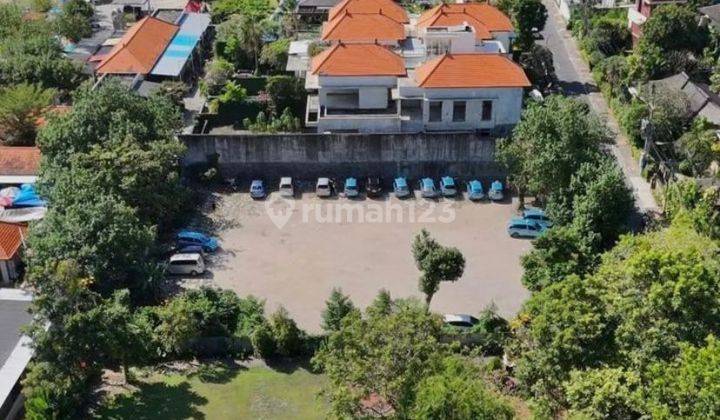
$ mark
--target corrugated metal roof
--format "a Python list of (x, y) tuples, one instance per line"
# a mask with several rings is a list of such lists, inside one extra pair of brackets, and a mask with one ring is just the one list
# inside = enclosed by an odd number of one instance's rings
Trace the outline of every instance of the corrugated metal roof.
[(178, 77), (180, 73), (195, 47), (210, 24), (210, 18), (209, 14), (187, 13), (180, 18), (180, 29), (170, 43), (150, 73), (152, 75)]

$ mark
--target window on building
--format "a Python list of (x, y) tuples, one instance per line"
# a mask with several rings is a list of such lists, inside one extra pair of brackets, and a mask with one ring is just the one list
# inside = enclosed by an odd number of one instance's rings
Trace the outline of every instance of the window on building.
[(442, 101), (433, 101), (435, 102), (430, 102), (429, 107), (429, 122), (438, 122), (442, 121)]
[(466, 101), (454, 101), (453, 106), (453, 122), (464, 122), (466, 119)]
[(483, 101), (482, 104), (482, 111), (481, 118), (483, 121), (487, 121), (492, 119), (492, 101), (487, 100), (489, 101)]

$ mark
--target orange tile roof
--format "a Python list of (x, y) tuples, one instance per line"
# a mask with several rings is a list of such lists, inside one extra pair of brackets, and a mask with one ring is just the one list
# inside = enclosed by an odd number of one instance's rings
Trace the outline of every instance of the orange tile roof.
[(96, 72), (102, 74), (148, 74), (162, 54), (178, 30), (178, 26), (153, 17), (148, 16), (135, 24), (122, 38), (102, 60), (96, 68)]
[(0, 222), (0, 260), (10, 260), (15, 256), (23, 243), (23, 239), (27, 237), (27, 228), (25, 225), (19, 224)]
[(396, 21), (400, 23), (409, 23), (408, 15), (404, 8), (393, 0), (344, 0), (330, 9), (328, 16), (328, 21), (332, 20), (345, 11), (352, 13), (373, 14), (384, 14)]
[(40, 149), (36, 147), (12, 147), (0, 146), (0, 175), (23, 176), (30, 176), (37, 175), (39, 169), (40, 159)]
[(470, 53), (466, 54), (445, 54), (428, 61), (416, 69), (414, 77), (419, 87), (430, 88), (482, 88), (505, 87), (530, 87), (530, 82), (520, 66), (503, 55), (497, 54)]
[(321, 39), (329, 41), (363, 42), (384, 41), (391, 41), (396, 42), (405, 39), (405, 30), (403, 24), (399, 23), (386, 15), (384, 12), (377, 14), (358, 14), (345, 11), (334, 19), (326, 23), (323, 28)]
[(315, 56), (312, 61), (311, 73), (323, 76), (405, 76), (406, 72), (403, 59), (387, 48), (376, 44), (352, 44), (338, 43)]
[(475, 28), (477, 39), (491, 39), (490, 32), (511, 31), (515, 30), (509, 17), (493, 6), (485, 3), (455, 3), (453, 4), (440, 4), (423, 13), (418, 19), (417, 26), (421, 28), (432, 26), (445, 26), (458, 25), (466, 22)]

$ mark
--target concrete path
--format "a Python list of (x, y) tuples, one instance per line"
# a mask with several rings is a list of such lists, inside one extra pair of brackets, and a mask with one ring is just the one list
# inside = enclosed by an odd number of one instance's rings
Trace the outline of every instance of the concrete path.
[(548, 10), (548, 19), (543, 34), (543, 40), (538, 42), (552, 51), (556, 73), (566, 94), (575, 96), (589, 103), (592, 109), (605, 121), (615, 141), (608, 147), (619, 163), (633, 191), (638, 209), (641, 213), (658, 212), (659, 208), (652, 194), (649, 183), (642, 178), (637, 160), (633, 158), (632, 151), (627, 139), (622, 133), (615, 117), (610, 111), (607, 103), (601, 92), (596, 87), (589, 68), (582, 56), (575, 40), (567, 29), (556, 4), (551, 0), (542, 0)]

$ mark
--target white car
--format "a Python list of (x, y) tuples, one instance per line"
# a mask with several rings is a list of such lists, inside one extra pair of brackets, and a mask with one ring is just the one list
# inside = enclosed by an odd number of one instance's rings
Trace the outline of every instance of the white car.
[(197, 253), (178, 253), (171, 256), (168, 264), (167, 271), (172, 274), (190, 274), (188, 275), (196, 276), (205, 272), (204, 260), (201, 254)]
[(332, 196), (333, 190), (332, 183), (329, 178), (323, 177), (319, 177), (316, 186), (316, 195), (319, 197), (328, 197)]
[(282, 197), (292, 198), (295, 194), (293, 181), (291, 177), (282, 177), (280, 181), (279, 188), (279, 192)]

